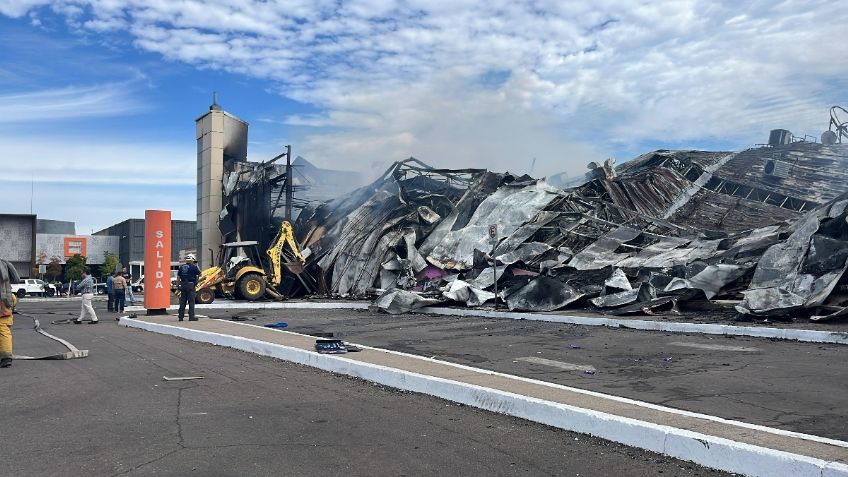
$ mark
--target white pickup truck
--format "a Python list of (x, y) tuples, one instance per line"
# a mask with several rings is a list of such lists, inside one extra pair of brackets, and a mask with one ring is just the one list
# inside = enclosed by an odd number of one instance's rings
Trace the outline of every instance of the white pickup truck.
[(27, 295), (44, 296), (54, 296), (56, 293), (56, 288), (54, 285), (45, 283), (43, 280), (37, 279), (22, 279), (20, 283), (12, 284), (12, 292), (16, 294), (20, 299)]

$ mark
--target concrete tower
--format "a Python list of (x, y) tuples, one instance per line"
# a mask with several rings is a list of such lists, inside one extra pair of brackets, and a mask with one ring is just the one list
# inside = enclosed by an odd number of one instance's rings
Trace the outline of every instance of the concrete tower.
[(217, 103), (217, 98), (213, 95), (213, 103), (207, 112), (196, 119), (197, 163), (197, 252), (200, 269), (215, 265), (212, 253), (217, 257), (222, 240), (222, 235), (218, 227), (218, 221), (223, 205), (223, 182), (224, 173), (232, 161), (247, 161), (247, 143), (248, 123), (222, 110)]

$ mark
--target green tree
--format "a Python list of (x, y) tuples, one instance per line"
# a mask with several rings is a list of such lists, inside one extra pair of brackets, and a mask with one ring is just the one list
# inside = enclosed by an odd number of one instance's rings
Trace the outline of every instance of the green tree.
[(104, 253), (104, 261), (100, 268), (100, 273), (104, 280), (108, 276), (112, 275), (116, 270), (117, 265), (118, 267), (118, 256), (114, 253), (108, 251)]
[(62, 269), (61, 258), (57, 256), (53, 256), (47, 266), (47, 271), (46, 276), (48, 280), (52, 282), (57, 280), (61, 277), (62, 273)]
[(71, 281), (72, 280), (80, 280), (82, 272), (86, 266), (86, 257), (76, 254), (66, 260), (65, 273), (65, 280)]

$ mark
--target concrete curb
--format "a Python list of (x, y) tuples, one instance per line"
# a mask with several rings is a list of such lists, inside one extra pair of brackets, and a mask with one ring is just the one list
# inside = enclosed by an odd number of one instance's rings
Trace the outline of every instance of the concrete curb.
[[(709, 324), (611, 318), (589, 317), (569, 315), (554, 315), (548, 314), (430, 307), (426, 307), (410, 312), (452, 316), (538, 321), (589, 326), (603, 326), (615, 328), (682, 333), (753, 337), (770, 339), (791, 340), (802, 342), (837, 344), (848, 345), (848, 332), (839, 332), (815, 330)], [(227, 302), (202, 305), (195, 305), (197, 309), (336, 309), (365, 310), (371, 305), (367, 303), (313, 302)], [(144, 307), (126, 307), (126, 311), (144, 311)], [(173, 304), (169, 309), (177, 309)]]
[(790, 475), (794, 477), (848, 477), (848, 465), (761, 447), (712, 436), (601, 412), (533, 398), (508, 392), (349, 359), (341, 356), (327, 355), (288, 346), (230, 335), (142, 321), (122, 317), (120, 323), (126, 326), (241, 350), (309, 366), (328, 371), (352, 376), (396, 388), (430, 395), (482, 409), (510, 415), (572, 431), (592, 435), (631, 446), (649, 450), (721, 470), (755, 476)]

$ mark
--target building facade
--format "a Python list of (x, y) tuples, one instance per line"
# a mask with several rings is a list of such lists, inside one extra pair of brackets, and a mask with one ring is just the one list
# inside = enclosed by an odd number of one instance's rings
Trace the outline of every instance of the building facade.
[[(144, 219), (129, 219), (94, 233), (94, 236), (114, 236), (118, 241), (118, 259), (123, 264), (129, 264), (133, 262), (144, 262), (144, 249), (145, 223)], [(171, 259), (174, 263), (180, 260), (180, 251), (189, 249), (196, 250), (196, 225), (195, 221), (172, 220), (172, 248)]]
[(33, 276), (33, 270), (36, 266), (36, 248), (37, 220), (36, 215), (24, 214), (0, 214), (0, 258), (7, 260), (13, 264), (21, 278), (28, 278)]
[(86, 257), (87, 265), (99, 265), (104, 263), (106, 252), (118, 254), (118, 238), (111, 236), (101, 236), (66, 234), (60, 234), (38, 233), (36, 237), (36, 264), (48, 264), (56, 257), (60, 263), (64, 264), (67, 258), (77, 254)]

